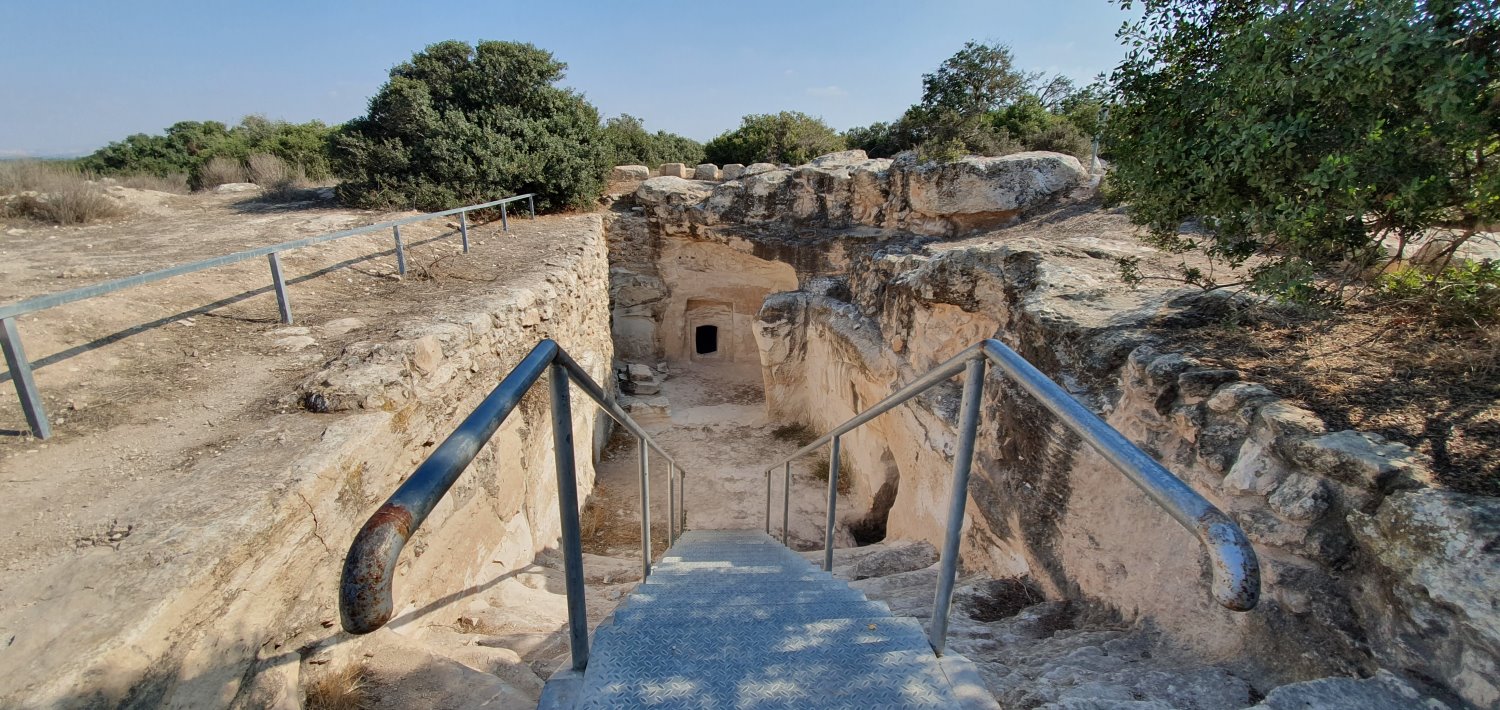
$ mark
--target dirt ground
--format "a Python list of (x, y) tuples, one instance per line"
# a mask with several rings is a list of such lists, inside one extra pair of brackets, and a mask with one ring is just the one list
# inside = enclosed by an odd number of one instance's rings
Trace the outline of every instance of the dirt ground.
[[(544, 238), (571, 217), (513, 220), (507, 234), (497, 222), (471, 226), (472, 252), (462, 256), (455, 226), (440, 219), (403, 227), (410, 271), (399, 279), (389, 233), (361, 236), (282, 254), (296, 324), (281, 326), (265, 260), (254, 259), (24, 316), (18, 324), (55, 434), (45, 442), (32, 438), (8, 380), (0, 388), (0, 497), (0, 568), (9, 573), (33, 571), (86, 548), (127, 544), (132, 530), (161, 521), (123, 519), (117, 511), (135, 509), (204, 459), (217, 456), (258, 429), (269, 415), (298, 409), (295, 386), (350, 342), (392, 334), (403, 320), (453, 304), (493, 283), (546, 265), (550, 256), (570, 247)], [(405, 216), (340, 208), (320, 201), (268, 206), (240, 194), (174, 195), (133, 190), (123, 193), (135, 213), (117, 223), (61, 228), (11, 221), (0, 226), (0, 302), (51, 293), (189, 261)]]
[[(767, 485), (763, 469), (797, 450), (801, 444), (773, 434), (780, 423), (767, 421), (759, 366), (753, 365), (695, 363), (672, 369), (661, 390), (672, 406), (670, 420), (642, 421), (642, 425), (686, 472), (687, 529), (764, 529)], [(596, 487), (585, 511), (585, 550), (591, 553), (640, 560), (640, 492), (636, 438), (618, 429), (599, 466)], [(826, 510), (826, 476), (821, 482), (813, 469), (825, 460), (811, 454), (795, 462), (788, 535), (793, 549), (822, 549)], [(658, 558), (666, 546), (668, 510), (668, 481), (665, 461), (652, 464), (650, 479), (653, 556)], [(780, 536), (783, 476), (775, 475), (772, 482), (772, 531)], [(846, 530), (839, 529), (839, 545), (853, 545)]]

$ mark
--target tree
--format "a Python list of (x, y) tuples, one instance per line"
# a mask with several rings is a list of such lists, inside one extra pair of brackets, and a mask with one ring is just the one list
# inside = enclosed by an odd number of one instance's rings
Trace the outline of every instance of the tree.
[(736, 163), (747, 164), (759, 162), (803, 164), (820, 155), (843, 150), (845, 146), (844, 139), (820, 119), (798, 112), (782, 112), (777, 114), (751, 115), (743, 116), (740, 128), (719, 135), (704, 145), (707, 160), (720, 165)]
[(1028, 92), (1037, 76), (1016, 70), (1011, 50), (1005, 45), (989, 45), (970, 41), (958, 52), (943, 62), (935, 72), (923, 76), (923, 94), (921, 105), (924, 109), (937, 112), (951, 112), (962, 118), (973, 118), (998, 109), (1015, 101)]
[(524, 43), (484, 41), (472, 46), (458, 40), (433, 44), (390, 71), (390, 79), (370, 101), (367, 115), (348, 122), (334, 139), (334, 169), (344, 180), (338, 188), (340, 197), (351, 204), (374, 207), (403, 206), (426, 210), (447, 208), (522, 193), (536, 193), (538, 210), (590, 206), (602, 193), (610, 156), (597, 111), (577, 93), (557, 86), (567, 66), (548, 52)]
[[(1158, 244), (1177, 249), (1199, 249), (1236, 267), (1257, 255), (1266, 259), (1250, 273), (1255, 289), (1297, 297), (1322, 300), (1331, 294), (1311, 277), (1334, 265), (1347, 279), (1382, 257), (1381, 241), (1394, 243), (1398, 253), (1410, 237), (1439, 224), (1459, 229), (1461, 239), (1500, 217), (1500, 90), (1500, 16), (1489, 2), (1378, 0), (1265, 3), (1249, 1), (1146, 0), (1142, 20), (1121, 30), (1132, 49), (1112, 75), (1117, 100), (1106, 131), (1115, 166), (1110, 181)], [(1202, 236), (1182, 237), (1178, 228), (1187, 220), (1198, 219)], [(1206, 286), (1216, 285), (1202, 273), (1188, 271), (1186, 278)]]
[(653, 166), (671, 162), (697, 164), (702, 162), (704, 155), (702, 144), (682, 136), (662, 131), (652, 134), (647, 131), (642, 120), (627, 113), (606, 121), (604, 128), (605, 139), (610, 147), (610, 162), (615, 165), (635, 164)]

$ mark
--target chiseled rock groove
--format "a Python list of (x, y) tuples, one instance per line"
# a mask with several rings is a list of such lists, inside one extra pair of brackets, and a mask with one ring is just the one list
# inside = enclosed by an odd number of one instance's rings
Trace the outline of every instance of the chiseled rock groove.
[[(621, 216), (612, 227), (628, 245), (611, 254), (617, 277), (616, 324), (627, 318), (640, 357), (682, 351), (700, 318), (691, 310), (668, 313), (688, 281), (698, 301), (734, 302), (735, 314), (760, 292), (765, 296), (751, 327), (772, 416), (827, 430), (968, 344), (992, 336), (1009, 344), (1240, 523), (1261, 554), (1264, 595), (1259, 608), (1244, 615), (1219, 608), (1207, 593), (1210, 570), (1196, 540), (1147, 499), (1134, 485), (993, 369), (989, 375), (963, 551), (965, 567), (997, 577), (1032, 578), (1051, 599), (1089, 599), (1154, 628), (1207, 662), (1228, 664), (1263, 689), (1333, 675), (1371, 675), (1382, 667), (1478, 706), (1500, 704), (1500, 507), (1495, 500), (1427, 489), (1427, 462), (1403, 446), (1355, 431), (1328, 431), (1318, 418), (1231, 372), (1154, 348), (1150, 325), (1217, 318), (1230, 296), (1160, 288), (1126, 289), (1115, 272), (1114, 259), (1147, 250), (1122, 232), (1090, 232), (1101, 214), (1081, 208), (1056, 210), (1043, 226), (1027, 226), (1025, 215), (1073, 192), (1085, 175), (1072, 158), (1043, 152), (922, 166), (910, 160), (868, 160), (855, 151), (794, 168), (752, 165), (737, 180), (716, 184), (668, 178), (647, 179), (636, 192), (637, 212)], [(940, 542), (950, 475), (959, 387), (952, 383), (844, 437), (845, 470), (853, 473), (853, 491), (840, 499), (845, 525), (883, 514), (887, 537)], [(717, 279), (752, 268), (775, 281), (716, 294)], [(695, 251), (723, 256), (723, 269), (700, 266), (688, 280), (677, 256)]]
[[(153, 505), (180, 508), (195, 525), (134, 531), (131, 545), (113, 553), (80, 555), (67, 569), (43, 580), (13, 579), (7, 583), (41, 601), (30, 607), (0, 609), (0, 627), (24, 630), (4, 649), (0, 704), (7, 707), (300, 707), (299, 668), (308, 649), (350, 641), (335, 625), (338, 575), (348, 543), (373, 509), (540, 338), (556, 338), (600, 381), (609, 374), (613, 351), (608, 329), (606, 247), (599, 215), (581, 216), (558, 237), (571, 245), (563, 256), (508, 283), (440, 305), (420, 321), (392, 324), (393, 337), (352, 345), (288, 397), (327, 413), (271, 415), (261, 433), (188, 471)], [(546, 398), (542, 391), (528, 397), (410, 542), (396, 575), (396, 617), (420, 618), (425, 606), (531, 562), (539, 550), (555, 545), (559, 527)], [(588, 462), (596, 433), (595, 408), (575, 405), (573, 412), (579, 461)], [(583, 497), (592, 486), (592, 467), (579, 469)], [(360, 641), (373, 657), (382, 652)]]

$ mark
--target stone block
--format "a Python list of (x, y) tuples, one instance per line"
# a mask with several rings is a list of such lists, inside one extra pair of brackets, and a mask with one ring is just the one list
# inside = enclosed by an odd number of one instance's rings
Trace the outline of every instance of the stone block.
[(642, 181), (651, 178), (649, 167), (641, 165), (623, 165), (614, 167), (610, 176), (610, 181)]
[(685, 178), (689, 177), (687, 165), (681, 163), (665, 163), (660, 166), (658, 173), (659, 177), (670, 177)]
[(722, 178), (727, 181), (737, 179), (743, 175), (746, 169), (743, 164), (734, 163), (723, 166), (722, 171)]
[(713, 164), (700, 164), (695, 168), (694, 175), (694, 179), (709, 181), (716, 181), (720, 179), (720, 172), (718, 167)]

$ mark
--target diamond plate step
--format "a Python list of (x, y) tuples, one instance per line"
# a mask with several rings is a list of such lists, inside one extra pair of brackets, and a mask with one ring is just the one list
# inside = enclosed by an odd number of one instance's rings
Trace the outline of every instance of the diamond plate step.
[(667, 625), (645, 620), (615, 623), (598, 632), (595, 647), (606, 650), (622, 645), (636, 643), (668, 647), (691, 646), (706, 658), (720, 651), (736, 655), (788, 652), (814, 648), (848, 645), (886, 644), (894, 647), (889, 650), (929, 650), (923, 626), (913, 618), (872, 616), (860, 618), (841, 618), (788, 622), (767, 622), (739, 625)]
[(853, 589), (819, 588), (815, 589), (785, 590), (726, 591), (715, 594), (701, 594), (689, 589), (673, 594), (654, 594), (649, 590), (632, 595), (628, 600), (629, 609), (649, 609), (655, 607), (674, 609), (723, 606), (807, 604), (820, 602), (839, 601), (863, 602), (868, 601), (862, 592)]
[[(788, 605), (709, 607), (683, 607), (668, 617), (676, 623), (705, 623), (736, 625), (753, 622), (784, 623), (829, 619), (846, 619), (890, 615), (889, 607), (882, 602), (858, 601), (831, 601), (808, 604)], [(660, 611), (627, 607), (619, 610), (615, 615), (618, 624), (645, 617), (659, 616)]]

